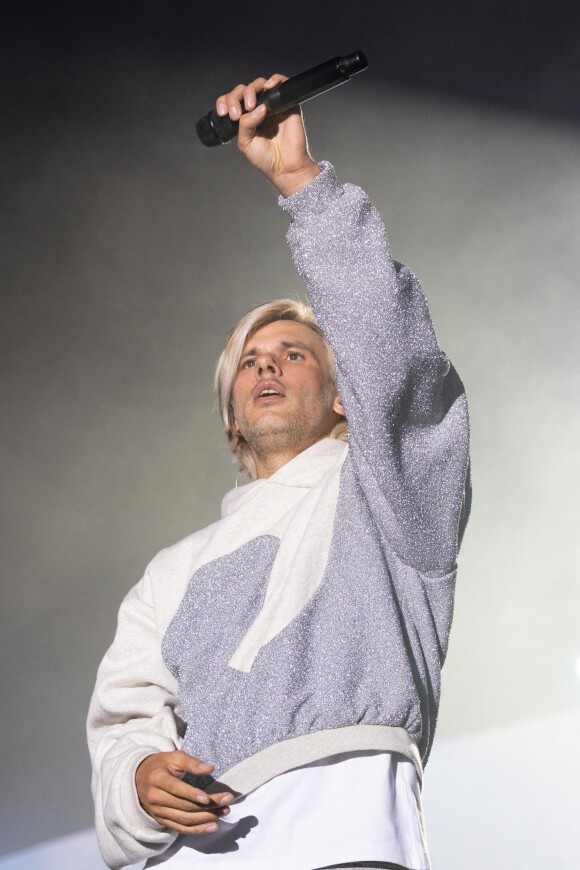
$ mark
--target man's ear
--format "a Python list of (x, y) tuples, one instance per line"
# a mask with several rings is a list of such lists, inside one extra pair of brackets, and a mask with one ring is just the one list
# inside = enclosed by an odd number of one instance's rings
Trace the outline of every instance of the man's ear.
[(334, 401), (333, 408), (334, 412), (342, 416), (347, 417), (339, 395), (337, 394)]
[(238, 435), (240, 434), (240, 430), (236, 419), (234, 418), (233, 424), (232, 427), (235, 434)]

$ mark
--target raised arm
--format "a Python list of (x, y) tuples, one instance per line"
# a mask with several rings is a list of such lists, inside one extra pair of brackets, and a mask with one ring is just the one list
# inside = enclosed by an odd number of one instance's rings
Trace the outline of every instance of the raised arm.
[(440, 575), (452, 570), (468, 511), (468, 423), (467, 406), (461, 381), (438, 345), (421, 285), (411, 271), (392, 260), (384, 224), (365, 193), (357, 186), (339, 184), (329, 163), (314, 164), (308, 152), (306, 136), (299, 111), (264, 119), (264, 106), (241, 116), (241, 99), (249, 109), (255, 104), (255, 90), (276, 84), (278, 76), (265, 83), (261, 78), (218, 99), (218, 110), (240, 120), (238, 148), (262, 171), (282, 194), (281, 205), (292, 218), (288, 239), (297, 269), (307, 285), (314, 312), (335, 353), (338, 385), (349, 425), (350, 452), (363, 486), (373, 488), (378, 524), (402, 560), (426, 574)]
[(350, 453), (362, 485), (373, 490), (377, 522), (402, 560), (422, 572), (436, 575), (449, 572), (455, 562), (466, 503), (464, 498), (468, 458), (468, 425), (467, 406), (462, 383), (438, 345), (422, 288), (411, 270), (392, 261), (384, 224), (364, 192), (356, 186), (339, 184), (330, 165), (322, 163), (323, 172), (308, 186), (280, 204), (292, 216), (288, 239), (297, 268), (306, 283), (315, 314), (335, 353), (338, 387), (348, 420)]

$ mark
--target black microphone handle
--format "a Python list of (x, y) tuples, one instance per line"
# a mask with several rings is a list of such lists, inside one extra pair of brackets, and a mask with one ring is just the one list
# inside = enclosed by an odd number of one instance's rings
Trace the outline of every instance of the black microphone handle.
[[(297, 75), (258, 95), (257, 105), (264, 103), (267, 107), (267, 114), (274, 114), (289, 109), (349, 80), (350, 76), (366, 68), (368, 64), (365, 54), (359, 51), (343, 57), (337, 57), (305, 72)], [(229, 142), (238, 134), (239, 122), (233, 120), (228, 116), (219, 116), (214, 109), (196, 123), (196, 133), (204, 145), (211, 147)]]

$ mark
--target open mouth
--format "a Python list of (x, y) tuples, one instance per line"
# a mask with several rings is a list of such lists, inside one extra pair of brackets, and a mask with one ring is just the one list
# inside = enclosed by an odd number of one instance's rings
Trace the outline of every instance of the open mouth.
[(254, 399), (257, 401), (264, 401), (286, 397), (281, 387), (274, 383), (269, 382), (258, 385), (254, 390)]

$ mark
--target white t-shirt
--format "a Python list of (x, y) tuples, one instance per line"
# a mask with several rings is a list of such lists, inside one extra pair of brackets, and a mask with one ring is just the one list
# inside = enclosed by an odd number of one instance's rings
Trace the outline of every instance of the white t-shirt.
[(395, 753), (368, 751), (336, 755), (285, 773), (266, 783), (232, 806), (229, 815), (218, 821), (218, 832), (199, 835), (181, 836), (165, 854), (150, 861), (147, 866), (164, 865), (164, 870), (233, 870), (311, 870), (333, 864), (361, 861), (382, 861), (395, 863), (414, 870), (430, 869), (423, 824), (419, 783), (413, 762)]

